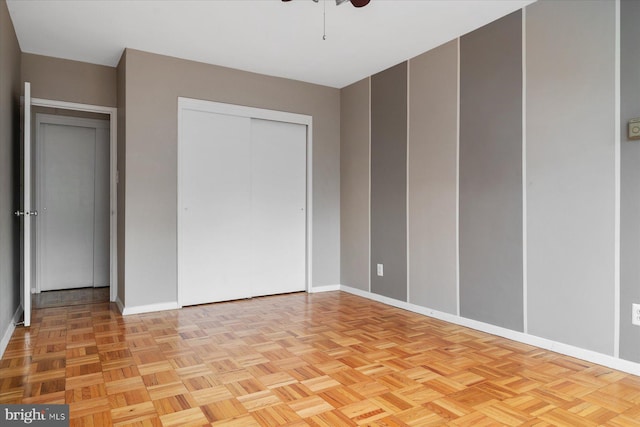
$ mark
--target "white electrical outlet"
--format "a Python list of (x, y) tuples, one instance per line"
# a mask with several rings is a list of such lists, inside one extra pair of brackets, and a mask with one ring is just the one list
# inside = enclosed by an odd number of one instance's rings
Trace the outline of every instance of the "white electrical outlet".
[(377, 264), (377, 276), (383, 276), (383, 264)]
[(640, 304), (633, 303), (632, 306), (632, 324), (640, 326)]

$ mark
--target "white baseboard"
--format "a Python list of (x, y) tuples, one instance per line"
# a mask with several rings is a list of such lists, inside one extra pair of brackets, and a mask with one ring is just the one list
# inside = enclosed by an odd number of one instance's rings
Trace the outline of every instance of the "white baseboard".
[(484, 332), (526, 344), (534, 346), (601, 365), (618, 370), (640, 376), (640, 364), (567, 344), (489, 324), (405, 302), (342, 285), (339, 290), (399, 308), (438, 319), (444, 321)]
[(15, 330), (16, 325), (20, 320), (22, 316), (23, 310), (22, 305), (19, 305), (10, 322), (6, 329), (1, 341), (0, 342), (0, 358), (3, 357), (4, 353)]
[(168, 310), (172, 310), (180, 308), (177, 302), (173, 302), (153, 304), (147, 305), (127, 307), (123, 306), (122, 302), (118, 299), (116, 303), (121, 312), (122, 316), (145, 313), (161, 311)]
[(312, 293), (318, 293), (325, 292), (336, 291), (340, 290), (341, 286), (341, 285), (337, 284), (339, 285), (333, 285), (315, 286), (311, 287), (311, 289), (307, 292)]
[(124, 305), (118, 296), (115, 301), (116, 304), (121, 314), (123, 314), (124, 310)]

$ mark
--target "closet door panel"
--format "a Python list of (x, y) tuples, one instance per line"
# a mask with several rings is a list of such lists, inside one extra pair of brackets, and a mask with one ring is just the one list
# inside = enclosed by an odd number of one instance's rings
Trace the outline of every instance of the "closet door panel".
[(268, 295), (305, 290), (306, 192), (306, 152), (307, 128), (303, 125), (255, 119), (251, 120), (252, 155), (251, 165), (252, 183), (252, 225), (253, 291), (254, 295)]
[(188, 305), (251, 297), (250, 267), (251, 263), (251, 159), (250, 118), (187, 110), (183, 114), (180, 159), (180, 225), (179, 256), (181, 292), (181, 304)]

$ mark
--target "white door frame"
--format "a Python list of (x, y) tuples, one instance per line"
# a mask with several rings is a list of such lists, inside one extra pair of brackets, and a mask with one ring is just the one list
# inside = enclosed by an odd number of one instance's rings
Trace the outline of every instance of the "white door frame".
[(110, 161), (109, 170), (110, 176), (109, 180), (110, 184), (110, 247), (109, 251), (110, 255), (110, 301), (116, 301), (117, 295), (117, 280), (118, 276), (117, 259), (117, 108), (53, 100), (38, 98), (32, 98), (31, 105), (36, 106), (88, 112), (99, 113), (109, 115), (110, 129)]
[(312, 287), (312, 204), (312, 151), (312, 137), (313, 133), (312, 124), (312, 116), (287, 112), (208, 101), (182, 97), (178, 97), (178, 131), (177, 170), (178, 174), (177, 215), (177, 240), (178, 246), (177, 254), (178, 260), (177, 264), (178, 274), (177, 299), (178, 307), (182, 307), (182, 285), (180, 263), (180, 256), (182, 243), (181, 226), (182, 201), (180, 193), (182, 178), (180, 162), (182, 142), (182, 119), (183, 111), (190, 110), (206, 112), (282, 122), (306, 125), (307, 129), (306, 164), (306, 269), (305, 286), (306, 292), (310, 292)]

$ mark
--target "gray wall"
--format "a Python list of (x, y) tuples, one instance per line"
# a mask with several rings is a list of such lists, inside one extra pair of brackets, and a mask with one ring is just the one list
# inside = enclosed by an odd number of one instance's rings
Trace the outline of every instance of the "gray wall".
[[(371, 259), (370, 272), (372, 292), (403, 301), (407, 301), (407, 217), (406, 198), (407, 184), (406, 180), (407, 146), (407, 63), (404, 62), (371, 77)], [(377, 276), (377, 264), (384, 264), (384, 276)]]
[(172, 302), (176, 302), (177, 284), (176, 217), (177, 189), (177, 98), (181, 96), (311, 115), (313, 120), (313, 286), (338, 284), (340, 277), (340, 98), (338, 89), (250, 73), (133, 50), (127, 50), (125, 76), (126, 81), (125, 250), (124, 270), (127, 307)]
[[(626, 122), (640, 115), (640, 3), (634, 0), (621, 1), (621, 124), (615, 118), (615, 2), (607, 0), (586, 1), (539, 1), (526, 8), (524, 50), (522, 44), (522, 12), (514, 13), (460, 38), (460, 65), (456, 65), (455, 40), (409, 61), (408, 221), (409, 249), (409, 301), (419, 306), (455, 314), (456, 303), (461, 304), (461, 316), (605, 354), (614, 355), (616, 322), (620, 321), (620, 357), (640, 363), (640, 327), (630, 325), (630, 309), (633, 302), (640, 304), (640, 141), (626, 141)], [(621, 265), (620, 318), (616, 319), (615, 247), (616, 125), (623, 129), (621, 152)], [(372, 242), (378, 229), (396, 227), (396, 218), (371, 224), (372, 246), (397, 247), (405, 232), (400, 229), (384, 241)], [(383, 217), (388, 207), (375, 204), (372, 196), (371, 212), (360, 213), (361, 219)], [(400, 161), (387, 163), (395, 171), (384, 171), (388, 175), (406, 173), (405, 165)], [(460, 296), (456, 296), (456, 242), (459, 246)], [(372, 115), (372, 145), (376, 130), (387, 118)], [(356, 188), (343, 185), (343, 201), (353, 197)], [(342, 128), (349, 128), (354, 111), (342, 115)], [(371, 102), (372, 113), (385, 102), (394, 102), (392, 97)], [(459, 186), (459, 204), (456, 212), (456, 178)], [(455, 232), (455, 214), (459, 214), (458, 237)], [(395, 155), (402, 158), (404, 148), (400, 145)], [(459, 137), (459, 150), (456, 154), (455, 137)], [(378, 174), (372, 162), (372, 179)], [(455, 86), (460, 73), (459, 94)]]
[(116, 78), (116, 68), (32, 54), (22, 53), (22, 82), (27, 81), (31, 83), (32, 97), (112, 107), (116, 107), (117, 103)]
[(528, 311), (529, 333), (602, 353), (613, 354), (614, 306), (614, 245), (615, 155), (614, 78), (615, 3), (607, 1), (541, 1), (527, 8), (526, 62), (526, 99), (528, 278)]
[(370, 129), (369, 105), (370, 99), (370, 80), (368, 78), (342, 89), (341, 94), (340, 177), (341, 199), (340, 204), (341, 256), (341, 284), (368, 291), (370, 287), (369, 278), (369, 256), (370, 244), (369, 237), (370, 225), (368, 212), (370, 200), (369, 185), (370, 167), (369, 163)]
[(457, 315), (457, 186), (458, 132), (457, 128), (458, 108), (458, 41), (454, 40), (409, 61), (409, 152), (408, 156), (409, 248), (409, 302)]
[(636, 0), (621, 0), (621, 137), (621, 278), (620, 307), (621, 338), (620, 343), (620, 357), (640, 363), (640, 327), (631, 324), (631, 303), (640, 303), (640, 141), (627, 141), (627, 124), (629, 119), (640, 117), (640, 25), (640, 3)]
[(0, 339), (4, 336), (13, 316), (20, 304), (19, 245), (19, 222), (12, 213), (19, 208), (20, 163), (19, 156), (19, 147), (20, 129), (19, 125), (21, 88), (20, 83), (20, 50), (5, 0), (0, 0), (0, 208)]
[(460, 306), (461, 316), (520, 331), (523, 331), (522, 189), (522, 13), (518, 11), (462, 37), (460, 41)]

